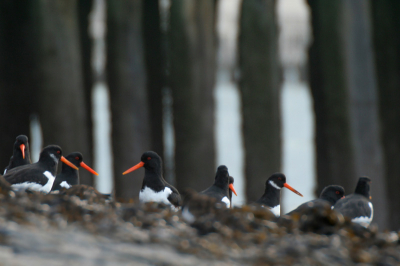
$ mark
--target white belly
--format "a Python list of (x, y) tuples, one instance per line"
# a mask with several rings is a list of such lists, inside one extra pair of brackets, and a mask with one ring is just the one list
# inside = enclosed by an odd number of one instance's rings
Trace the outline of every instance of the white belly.
[(142, 202), (156, 202), (163, 203), (169, 205), (171, 205), (171, 203), (168, 199), (169, 196), (172, 192), (171, 188), (165, 187), (163, 191), (157, 192), (148, 187), (146, 187), (140, 191), (139, 196), (139, 200)]

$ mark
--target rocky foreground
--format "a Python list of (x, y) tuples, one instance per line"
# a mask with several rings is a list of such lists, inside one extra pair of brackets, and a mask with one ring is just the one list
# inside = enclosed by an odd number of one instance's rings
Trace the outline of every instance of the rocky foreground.
[(96, 196), (92, 190), (83, 190), (68, 195), (46, 195), (21, 193), (12, 197), (0, 195), (0, 265), (193, 265), (392, 265), (400, 265), (400, 253), (399, 236), (397, 232), (379, 233), (374, 225), (369, 230), (353, 224), (342, 216), (329, 208), (310, 208), (301, 214), (276, 220), (268, 211), (256, 207), (246, 206), (242, 208), (225, 209), (203, 216), (192, 225), (187, 224), (182, 218), (180, 213), (161, 205), (132, 203), (126, 204), (111, 202)]

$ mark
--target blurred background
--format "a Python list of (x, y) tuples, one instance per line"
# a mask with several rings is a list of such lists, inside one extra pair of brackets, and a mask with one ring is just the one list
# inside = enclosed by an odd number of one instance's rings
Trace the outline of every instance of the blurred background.
[(124, 200), (138, 197), (143, 175), (141, 169), (123, 177), (122, 172), (139, 162), (141, 154), (149, 149), (155, 151), (164, 159), (164, 178), (179, 189), (190, 187), (200, 191), (211, 185), (218, 165), (225, 164), (235, 179), (235, 187), (239, 195), (232, 200), (237, 205), (257, 200), (263, 193), (266, 179), (274, 172), (285, 172), (289, 184), (305, 195), (304, 199), (286, 190), (283, 194), (283, 212), (289, 211), (304, 201), (317, 197), (322, 189), (329, 184), (341, 184), (349, 195), (353, 192), (359, 176), (367, 175), (372, 178), (372, 199), (375, 211), (374, 221), (382, 228), (399, 229), (400, 215), (400, 36), (400, 1), (383, 0), (131, 0), (0, 0), (0, 11), (0, 164), (4, 168), (8, 163), (16, 135), (23, 134), (29, 135), (33, 162), (37, 161), (41, 148), (50, 144), (60, 144), (64, 154), (81, 151), (85, 162), (100, 174), (96, 178), (81, 170), (81, 183), (95, 186), (103, 193), (115, 192), (117, 199)]

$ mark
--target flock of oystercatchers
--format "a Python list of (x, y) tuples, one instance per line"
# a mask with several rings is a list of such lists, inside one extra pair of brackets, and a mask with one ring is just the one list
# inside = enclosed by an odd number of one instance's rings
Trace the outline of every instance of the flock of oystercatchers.
[[(8, 183), (13, 191), (37, 191), (45, 193), (54, 193), (61, 189), (67, 189), (79, 184), (79, 178), (78, 167), (82, 167), (93, 174), (98, 175), (95, 171), (83, 162), (82, 154), (78, 152), (71, 153), (67, 157), (62, 156), (62, 149), (56, 145), (50, 145), (44, 148), (40, 154), (39, 162), (31, 164), (28, 138), (24, 135), (20, 135), (16, 139), (9, 165), (5, 168), (2, 180)], [(343, 187), (336, 185), (330, 185), (323, 189), (319, 198), (302, 204), (286, 215), (292, 215), (296, 213), (301, 213), (304, 209), (321, 205), (326, 205), (348, 217), (354, 222), (368, 228), (373, 218), (373, 206), (370, 200), (370, 177), (360, 177), (354, 193), (345, 197), (345, 192)], [(183, 207), (182, 212), (183, 216), (188, 222), (193, 222), (195, 217), (192, 213), (196, 212), (196, 204), (190, 204), (183, 202), (180, 194), (176, 188), (166, 182), (162, 173), (162, 160), (158, 154), (152, 151), (144, 152), (139, 163), (123, 173), (124, 175), (143, 167), (145, 171), (142, 187), (139, 193), (139, 201), (144, 202), (160, 202), (175, 208)], [(233, 185), (235, 179), (229, 175), (228, 169), (224, 164), (217, 168), (214, 184), (205, 190), (199, 193), (201, 197), (210, 198), (216, 202), (220, 202), (230, 209), (232, 200), (232, 193), (237, 194)], [(280, 217), (280, 191), (284, 187), (300, 196), (304, 196), (286, 183), (286, 176), (281, 173), (275, 173), (268, 178), (265, 185), (265, 193), (254, 203), (270, 210), (276, 217)], [(59, 160), (63, 161), (61, 173), (57, 174), (57, 168)]]

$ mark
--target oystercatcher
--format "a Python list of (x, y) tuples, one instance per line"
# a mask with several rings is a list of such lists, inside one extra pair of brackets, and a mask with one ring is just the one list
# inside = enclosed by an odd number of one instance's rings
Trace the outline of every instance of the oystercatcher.
[[(79, 171), (65, 164), (62, 164), (62, 168), (61, 173), (57, 175), (52, 187), (51, 191), (57, 191), (61, 189), (62, 188), (69, 188), (73, 185), (78, 185), (79, 183)], [(78, 152), (74, 152), (66, 156), (66, 159), (77, 167), (82, 167), (84, 168), (91, 173), (95, 175), (98, 175), (98, 173), (84, 163), (83, 160), (82, 154)]]
[(13, 153), (12, 157), (10, 159), (9, 164), (5, 169), (3, 174), (6, 174), (7, 170), (9, 170), (22, 165), (31, 164), (30, 155), (30, 151), (29, 146), (28, 137), (24, 135), (18, 135), (14, 144)]
[(217, 168), (214, 184), (210, 187), (199, 193), (218, 199), (216, 200), (224, 202), (227, 206), (229, 208), (231, 204), (229, 190), (231, 190), (236, 196), (237, 194), (233, 185), (233, 177), (232, 180), (232, 184), (230, 184), (230, 179), (228, 171), (228, 168), (224, 165), (222, 165)]
[(76, 166), (67, 160), (62, 156), (62, 151), (60, 147), (56, 145), (50, 145), (43, 149), (40, 155), (39, 161), (33, 164), (25, 165), (6, 171), (8, 172), (4, 175), (4, 179), (11, 184), (11, 188), (16, 191), (24, 190), (41, 191), (39, 192), (49, 193), (53, 185), (53, 184), (57, 170), (57, 166), (60, 159), (66, 164), (75, 169), (79, 169)]
[(162, 172), (162, 160), (158, 154), (152, 151), (146, 151), (141, 157), (141, 162), (140, 162), (123, 173), (124, 175), (143, 167), (145, 168), (145, 173), (143, 181), (141, 190), (139, 193), (139, 200), (142, 202), (158, 202), (177, 207), (181, 206), (181, 197), (177, 189), (171, 185), (167, 183), (163, 177)]
[(320, 205), (324, 205), (328, 204), (331, 208), (339, 199), (346, 197), (344, 195), (344, 188), (340, 186), (336, 185), (332, 185), (325, 187), (321, 193), (319, 198), (304, 203), (300, 205), (295, 209), (288, 213), (287, 214), (287, 215), (291, 215), (295, 213), (300, 213), (306, 209), (311, 207), (315, 207)]
[(352, 222), (357, 223), (367, 228), (371, 222), (373, 218), (373, 205), (370, 201), (370, 185), (371, 179), (368, 177), (360, 177), (357, 184), (354, 194), (349, 195), (342, 199), (338, 200), (334, 207), (335, 210), (350, 218), (351, 218)]
[(303, 197), (303, 195), (293, 188), (286, 183), (286, 178), (284, 174), (280, 173), (275, 173), (266, 181), (264, 194), (261, 197), (256, 203), (268, 208), (273, 212), (275, 216), (280, 217), (280, 194), (281, 188), (285, 187), (298, 195)]

